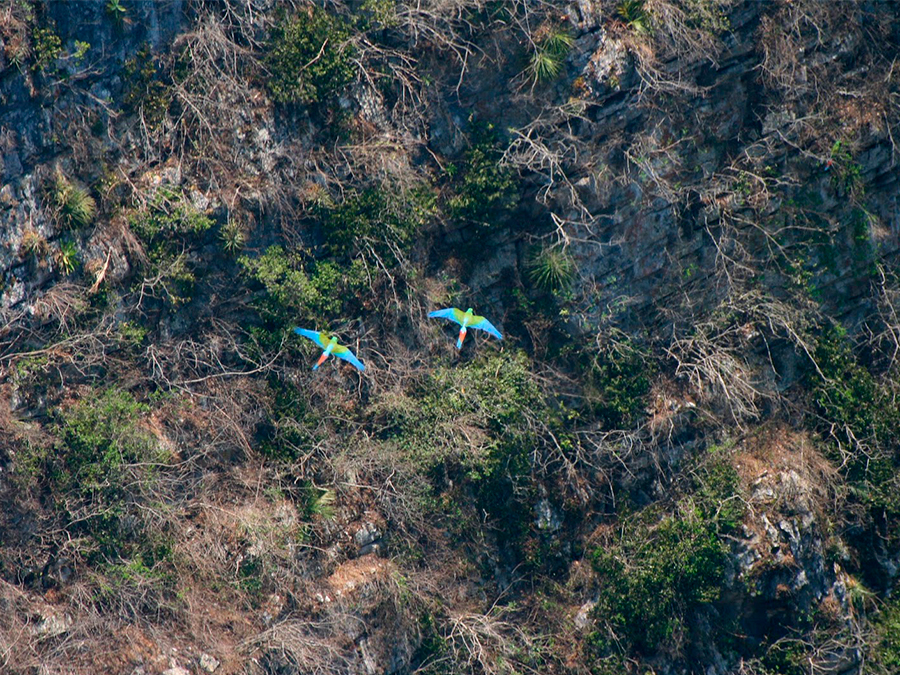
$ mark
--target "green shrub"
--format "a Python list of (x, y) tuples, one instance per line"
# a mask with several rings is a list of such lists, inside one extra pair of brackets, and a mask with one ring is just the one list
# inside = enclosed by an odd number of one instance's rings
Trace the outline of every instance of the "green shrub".
[(125, 489), (121, 482), (125, 468), (130, 464), (159, 460), (161, 456), (156, 440), (140, 426), (139, 422), (149, 410), (147, 406), (136, 401), (130, 393), (115, 387), (83, 398), (78, 403), (60, 412), (57, 429), (63, 444), (63, 451), (54, 464), (53, 481), (63, 490), (74, 490), (85, 496), (98, 495), (109, 497), (121, 495)]
[[(379, 414), (380, 440), (394, 445), (407, 456), (411, 466), (431, 481), (434, 491), (421, 507), (447, 526), (451, 533), (462, 538), (470, 536), (479, 525), (468, 520), (485, 513), (493, 518), (499, 542), (510, 546), (524, 558), (528, 553), (522, 549), (533, 518), (526, 488), (530, 481), (531, 457), (537, 442), (535, 421), (547, 416), (546, 404), (529, 367), (528, 359), (521, 353), (512, 357), (496, 356), (476, 361), (462, 368), (446, 366), (436, 368), (405, 396), (376, 404), (373, 409)], [(479, 438), (479, 446), (476, 450), (464, 439)]]
[(385, 264), (392, 266), (397, 260), (397, 254), (406, 252), (417, 234), (434, 213), (434, 197), (430, 190), (422, 188), (401, 194), (390, 195), (382, 188), (370, 188), (360, 191), (350, 191), (338, 205), (327, 202), (320, 203), (314, 211), (321, 222), (326, 241), (333, 254), (340, 256), (350, 256), (371, 251)]
[(127, 84), (123, 99), (127, 111), (133, 113), (140, 112), (144, 120), (149, 126), (154, 127), (163, 120), (172, 102), (174, 94), (172, 87), (166, 82), (158, 61), (148, 46), (144, 46), (135, 56), (126, 60), (124, 64), (124, 79)]
[(350, 29), (343, 20), (316, 6), (311, 6), (290, 19), (284, 19), (275, 26), (271, 32), (265, 64), (268, 71), (266, 85), (274, 101), (285, 104), (292, 103), (308, 104), (323, 103), (354, 80), (356, 72), (352, 59), (354, 51), (349, 43)]
[(344, 271), (334, 263), (328, 261), (306, 262), (299, 253), (286, 251), (282, 246), (272, 246), (257, 258), (242, 257), (238, 260), (247, 274), (263, 286), (268, 295), (257, 305), (266, 320), (281, 327), (294, 323), (304, 316), (315, 322), (340, 316), (345, 305), (347, 294), (359, 288), (362, 278), (362, 270), (355, 265)]
[(231, 255), (235, 255), (240, 252), (245, 243), (245, 235), (239, 223), (230, 219), (229, 221), (222, 226), (219, 237), (225, 252)]
[(874, 672), (885, 675), (900, 672), (900, 602), (895, 598), (890, 602), (884, 605), (873, 623), (875, 639), (870, 642), (868, 648), (868, 658)]
[(452, 217), (489, 229), (503, 224), (518, 201), (518, 187), (512, 171), (500, 164), (503, 152), (500, 140), (492, 125), (475, 123), (473, 131), (473, 142), (465, 153), (461, 167), (448, 169), (454, 179), (452, 185), (454, 193), (447, 201), (447, 210)]
[(632, 427), (644, 416), (652, 378), (656, 370), (655, 365), (646, 353), (628, 340), (615, 343), (604, 343), (598, 350), (594, 344), (580, 356), (579, 360), (586, 366), (583, 370), (585, 398), (591, 411), (607, 429), (618, 429)]
[(645, 34), (651, 32), (652, 28), (651, 20), (651, 16), (645, 7), (645, 0), (621, 0), (616, 9), (617, 16), (630, 28), (639, 34)]
[(43, 71), (59, 57), (62, 51), (62, 41), (52, 28), (47, 28), (36, 28), (32, 34), (33, 50), (35, 61), (33, 66), (34, 70)]
[(55, 211), (58, 222), (65, 228), (82, 228), (88, 226), (92, 222), (96, 212), (96, 202), (86, 190), (74, 184), (61, 173), (57, 172), (51, 184), (50, 193), (50, 199)]
[(186, 250), (212, 227), (213, 221), (189, 203), (181, 193), (170, 187), (159, 188), (147, 206), (131, 213), (128, 219), (130, 229), (144, 244), (148, 252), (149, 266), (144, 278), (155, 279), (155, 287), (161, 291), (161, 296), (171, 305), (176, 307), (190, 301), (196, 281), (194, 269), (189, 265)]
[(680, 637), (688, 631), (690, 615), (698, 606), (717, 600), (724, 580), (726, 549), (718, 537), (713, 524), (698, 514), (690, 513), (666, 517), (652, 527), (644, 523), (625, 535), (625, 540), (613, 549), (597, 549), (593, 555), (593, 565), (600, 582), (600, 597), (593, 614), (608, 626), (630, 648), (648, 655), (664, 645), (678, 650)]
[(890, 513), (900, 513), (900, 499), (897, 495), (896, 484), (895, 448), (900, 441), (900, 409), (896, 404), (896, 394), (893, 387), (879, 381), (856, 359), (844, 329), (838, 325), (825, 329), (817, 341), (813, 357), (819, 369), (808, 369), (806, 380), (811, 392), (814, 405), (823, 422), (820, 427), (834, 436), (849, 452), (835, 454), (834, 459), (843, 465), (848, 478), (854, 486), (856, 496), (875, 508), (887, 508)]

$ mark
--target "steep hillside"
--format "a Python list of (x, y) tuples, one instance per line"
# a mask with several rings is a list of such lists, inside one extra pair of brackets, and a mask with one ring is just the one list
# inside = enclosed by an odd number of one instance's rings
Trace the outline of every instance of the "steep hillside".
[[(246, 674), (353, 673), (379, 674), (778, 675), (893, 673), (900, 669), (900, 450), (900, 213), (896, 138), (900, 129), (900, 11), (893, 3), (804, 0), (481, 0), (245, 1), (11, 0), (0, 8), (0, 607), (0, 673)], [(457, 327), (427, 314), (448, 306), (475, 308), (503, 332), (502, 342), (474, 329), (456, 350)], [(312, 372), (321, 349), (292, 331), (296, 326), (335, 333), (366, 364), (364, 373), (334, 357)]]

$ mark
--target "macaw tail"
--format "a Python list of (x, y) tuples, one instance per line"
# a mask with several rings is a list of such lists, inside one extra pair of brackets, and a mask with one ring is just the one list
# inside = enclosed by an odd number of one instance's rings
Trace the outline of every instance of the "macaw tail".
[(459, 335), (458, 340), (456, 345), (457, 349), (461, 349), (467, 332), (467, 328), (462, 328), (459, 333)]
[(325, 362), (328, 357), (328, 353), (323, 353), (313, 367), (312, 370), (317, 370), (321, 364), (322, 365)]

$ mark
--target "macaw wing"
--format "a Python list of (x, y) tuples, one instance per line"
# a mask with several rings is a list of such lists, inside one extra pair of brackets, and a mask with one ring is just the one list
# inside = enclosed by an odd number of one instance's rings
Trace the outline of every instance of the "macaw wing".
[(488, 333), (501, 340), (503, 339), (501, 334), (484, 316), (473, 316), (473, 320), (470, 327), (488, 332)]
[(341, 345), (335, 347), (332, 353), (335, 356), (350, 363), (361, 371), (365, 371), (365, 366), (357, 358), (347, 346), (339, 346)]
[(448, 308), (445, 309), (433, 311), (428, 314), (428, 318), (442, 318), (450, 320), (462, 325), (465, 313), (456, 308)]
[(324, 349), (327, 347), (328, 341), (320, 332), (304, 329), (297, 327), (299, 328), (294, 328), (294, 332), (311, 340)]

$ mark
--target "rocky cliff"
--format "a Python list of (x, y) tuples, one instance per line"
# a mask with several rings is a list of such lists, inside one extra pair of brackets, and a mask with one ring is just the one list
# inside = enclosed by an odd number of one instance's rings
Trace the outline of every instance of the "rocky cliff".
[[(348, 2), (37, 2), (20, 0), (0, 9), (0, 403), (0, 672), (20, 673), (672, 673), (780, 675), (890, 673), (900, 666), (900, 609), (892, 595), (900, 569), (897, 354), (900, 349), (897, 161), (899, 15), (890, 2), (655, 0)], [(504, 332), (502, 343), (478, 333), (457, 353), (450, 329), (426, 318), (432, 308), (473, 306)], [(320, 352), (290, 331), (296, 326), (336, 332), (367, 364), (363, 374), (342, 362), (308, 370)]]

